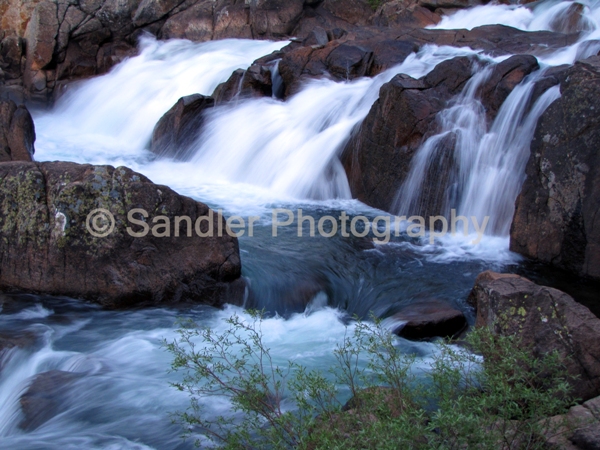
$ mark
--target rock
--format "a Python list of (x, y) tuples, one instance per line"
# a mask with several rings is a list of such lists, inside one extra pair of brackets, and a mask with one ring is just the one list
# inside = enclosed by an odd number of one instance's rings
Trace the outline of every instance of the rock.
[(156, 125), (153, 132), (150, 151), (159, 156), (182, 160), (186, 159), (187, 154), (191, 146), (198, 137), (204, 121), (203, 111), (213, 107), (215, 102), (213, 98), (197, 94), (192, 95), (180, 98), (176, 104), (162, 117)]
[(488, 80), (480, 89), (478, 94), (486, 110), (488, 121), (491, 122), (508, 96), (519, 83), (529, 74), (539, 69), (539, 65), (536, 58), (530, 55), (514, 55), (494, 66), (492, 73)]
[(599, 396), (582, 404), (571, 407), (565, 414), (549, 418), (548, 422), (542, 424), (542, 430), (546, 429), (546, 432), (542, 431), (540, 438), (541, 443), (543, 442), (545, 448), (559, 450), (586, 450), (596, 448), (599, 441), (597, 437), (598, 428), (600, 425), (600, 416), (596, 408), (600, 400)]
[(591, 450), (600, 450), (600, 422), (593, 423), (594, 424), (584, 428), (577, 429), (571, 437), (570, 441), (578, 447), (582, 449)]
[(412, 304), (404, 308), (399, 312), (394, 315), (388, 320), (402, 323), (393, 329), (394, 333), (407, 339), (425, 339), (435, 337), (454, 337), (464, 330), (467, 326), (467, 322), (464, 314), (460, 311), (443, 302), (435, 300), (427, 300)]
[(257, 0), (250, 3), (250, 20), (254, 37), (278, 37), (289, 36), (297, 25), (303, 13), (304, 0)]
[(573, 33), (577, 33), (583, 31), (592, 31), (593, 28), (589, 22), (589, 20), (584, 13), (586, 7), (580, 3), (574, 2), (561, 14), (556, 16), (550, 24), (550, 29), (557, 32), (566, 34)]
[(441, 21), (441, 16), (417, 1), (393, 0), (382, 3), (370, 20), (373, 25), (385, 27), (389, 27), (401, 29), (414, 28), (423, 28), (427, 26), (434, 25)]
[[(243, 282), (239, 280), (241, 267), (237, 239), (228, 235), (218, 214), (214, 213), (210, 221), (211, 210), (203, 204), (177, 194), (168, 187), (156, 185), (143, 176), (123, 167), (82, 165), (63, 162), (32, 163), (12, 162), (0, 164), (0, 255), (0, 290), (62, 295), (93, 301), (112, 308), (180, 302), (196, 302), (218, 306), (225, 302), (236, 303), (243, 293)], [(144, 227), (128, 220), (127, 215), (133, 208), (141, 208), (148, 212), (147, 223), (154, 229), (143, 236)], [(198, 223), (205, 238), (187, 227), (187, 221), (175, 222), (174, 216), (189, 216), (192, 225), (200, 218), (207, 217)], [(87, 216), (100, 207), (112, 213), (114, 228), (108, 215)], [(139, 222), (142, 214), (132, 216)], [(132, 233), (138, 233), (141, 237), (131, 236), (127, 229)]]
[(36, 138), (34, 124), (30, 114), (25, 106), (17, 106), (12, 100), (0, 100), (0, 162), (13, 161), (32, 161), (34, 151), (34, 143)]
[(510, 250), (582, 275), (600, 278), (600, 179), (600, 156), (597, 150), (600, 145), (600, 58), (596, 56), (577, 63), (567, 71), (561, 86), (561, 98), (555, 101), (540, 118), (531, 146), (531, 154), (526, 169), (527, 176), (516, 202), (516, 208), (511, 230)]
[(246, 70), (240, 69), (234, 71), (229, 79), (225, 82), (220, 84), (214, 91), (213, 96), (216, 105), (235, 100), (251, 98), (271, 97), (274, 96), (278, 98), (283, 96), (281, 81), (278, 84), (276, 79), (274, 84), (273, 75), (280, 59), (284, 56), (284, 51), (276, 51), (271, 54), (258, 59)]
[(73, 383), (81, 376), (75, 373), (56, 370), (53, 370), (39, 374), (35, 377), (24, 394), (20, 398), (20, 404), (24, 417), (18, 427), (26, 431), (32, 431), (58, 414), (66, 409), (65, 399), (67, 387)]
[(373, 52), (363, 47), (346, 44), (342, 44), (329, 53), (326, 59), (327, 70), (330, 74), (339, 79), (348, 80), (364, 76), (369, 73), (373, 60)]
[(569, 381), (572, 388), (572, 396), (585, 401), (600, 394), (600, 338), (600, 319), (596, 318), (587, 308), (576, 302), (568, 295), (555, 289), (537, 285), (525, 278), (516, 275), (500, 274), (488, 271), (480, 274), (477, 278), (469, 299), (470, 303), (476, 305), (477, 312), (476, 327), (489, 327), (493, 333), (503, 335), (513, 335), (519, 338), (523, 347), (531, 349), (534, 357), (540, 357), (554, 351), (558, 352), (570, 375), (578, 377)]
[[(359, 129), (346, 146), (342, 156), (342, 161), (346, 170), (353, 196), (373, 207), (385, 210), (390, 210), (395, 200), (396, 192), (408, 175), (413, 155), (420, 146), (424, 138), (437, 130), (436, 114), (445, 107), (448, 100), (459, 92), (471, 76), (473, 59), (465, 57), (459, 57), (442, 63), (426, 76), (418, 81), (400, 73), (381, 88), (379, 98), (374, 104)], [(443, 147), (447, 150), (439, 154), (442, 159), (450, 158), (453, 147), (452, 135), (448, 137)], [(423, 206), (425, 210), (432, 212), (440, 202), (431, 198), (431, 203)], [(447, 175), (436, 173), (431, 175), (434, 180)]]

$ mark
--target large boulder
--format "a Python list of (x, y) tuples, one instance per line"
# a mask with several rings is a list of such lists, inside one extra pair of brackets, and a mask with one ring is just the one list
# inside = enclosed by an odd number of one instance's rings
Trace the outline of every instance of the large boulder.
[(576, 377), (570, 381), (573, 396), (585, 401), (600, 394), (600, 320), (585, 307), (563, 292), (552, 288), (540, 286), (520, 276), (509, 274), (500, 274), (488, 271), (478, 275), (468, 301), (477, 308), (476, 327), (488, 327), (495, 334), (517, 336), (525, 348), (530, 348), (534, 357), (540, 357), (554, 351), (558, 352), (570, 375)]
[[(417, 80), (402, 74), (398, 75), (381, 88), (379, 97), (356, 133), (346, 147), (342, 157), (353, 195), (362, 201), (374, 207), (385, 210), (390, 210), (394, 201), (397, 190), (408, 175), (412, 158), (425, 136), (437, 131), (438, 126), (435, 120), (437, 113), (443, 109), (450, 98), (460, 92), (472, 74), (473, 58), (459, 57), (442, 63), (426, 76)], [(447, 155), (452, 153), (452, 142), (448, 142)], [(431, 174), (438, 178), (441, 174)]]
[(185, 159), (191, 146), (196, 140), (204, 122), (203, 112), (207, 109), (213, 107), (215, 102), (213, 98), (197, 94), (192, 95), (180, 98), (176, 104), (162, 117), (156, 125), (153, 132), (151, 146), (151, 151), (155, 154), (162, 157), (170, 157), (176, 159)]
[[(412, 159), (425, 140), (440, 131), (436, 117), (448, 104), (453, 97), (460, 93), (473, 74), (474, 65), (483, 64), (474, 57), (458, 57), (440, 63), (427, 75), (417, 80), (402, 74), (396, 76), (381, 88), (379, 97), (363, 122), (348, 143), (342, 156), (342, 161), (346, 170), (353, 195), (362, 201), (377, 208), (389, 211), (393, 208), (398, 190), (410, 173)], [(438, 140), (435, 163), (430, 164), (420, 202), (419, 210), (410, 213), (425, 216), (441, 214), (450, 193), (445, 190), (457, 169), (454, 154), (456, 134), (449, 133)], [(489, 122), (493, 121), (505, 99), (525, 76), (538, 68), (537, 60), (531, 55), (516, 55), (492, 67), (490, 78), (480, 86), (478, 95), (486, 111)]]
[(561, 98), (555, 101), (540, 118), (531, 146), (531, 153), (526, 169), (527, 177), (516, 203), (516, 208), (511, 230), (511, 250), (576, 273), (600, 279), (600, 155), (598, 151), (600, 138), (600, 57), (593, 57), (577, 63), (568, 70), (561, 83)]
[[(145, 177), (123, 167), (82, 165), (62, 162), (33, 163), (11, 162), (0, 165), (0, 290), (33, 292), (68, 296), (97, 302), (108, 307), (125, 307), (142, 304), (159, 304), (188, 301), (214, 305), (238, 301), (244, 284), (239, 280), (241, 268), (237, 239), (228, 234), (222, 217), (201, 203), (179, 195), (166, 186), (155, 185)], [(144, 209), (148, 217), (144, 218), (141, 212), (130, 217), (138, 222), (127, 219), (131, 209)], [(190, 220), (175, 221), (176, 216), (187, 216)]]
[(32, 161), (33, 155), (35, 151), (34, 144), (36, 138), (34, 124), (31, 115), (25, 106), (18, 106), (11, 100), (0, 100), (0, 162), (13, 161)]

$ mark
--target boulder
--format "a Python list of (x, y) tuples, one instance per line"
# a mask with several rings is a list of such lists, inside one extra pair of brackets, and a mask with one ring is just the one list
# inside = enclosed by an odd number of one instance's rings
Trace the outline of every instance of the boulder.
[(467, 322), (463, 313), (444, 302), (436, 300), (427, 300), (412, 304), (406, 307), (386, 320), (392, 322), (393, 332), (396, 334), (407, 339), (426, 339), (434, 337), (455, 337), (467, 327)]
[[(213, 212), (204, 204), (177, 194), (166, 186), (155, 185), (145, 177), (123, 167), (82, 165), (63, 162), (8, 162), (0, 165), (0, 255), (0, 290), (67, 296), (96, 302), (111, 308), (183, 302), (194, 302), (218, 306), (226, 302), (237, 303), (243, 293), (243, 282), (239, 279), (241, 268), (237, 238), (228, 235), (222, 216)], [(131, 209), (145, 209), (147, 217), (138, 212), (128, 218)], [(175, 221), (176, 216), (187, 216), (190, 220)]]
[[(461, 91), (465, 84), (471, 78), (474, 60), (465, 56), (442, 62), (426, 76), (418, 80), (402, 74), (396, 76), (381, 88), (379, 98), (374, 104), (360, 127), (347, 145), (342, 156), (342, 161), (346, 170), (353, 196), (373, 207), (389, 211), (394, 203), (397, 190), (409, 174), (412, 158), (425, 137), (437, 131), (436, 114), (446, 106), (448, 100)], [(449, 135), (443, 146), (446, 150), (439, 154), (440, 158), (451, 160), (454, 139)], [(431, 174), (432, 180), (438, 180), (446, 175), (435, 172)], [(425, 205), (424, 209), (433, 213), (436, 205)], [(451, 169), (449, 165), (442, 164), (444, 170)], [(439, 192), (431, 192), (437, 196)]]
[(531, 146), (531, 153), (526, 169), (527, 176), (516, 202), (516, 208), (511, 230), (510, 250), (582, 275), (600, 278), (600, 188), (600, 155), (597, 150), (600, 146), (600, 59), (596, 56), (577, 63), (567, 71), (561, 83), (561, 97), (548, 108), (539, 120)]
[(500, 274), (488, 271), (478, 275), (468, 301), (477, 308), (476, 327), (489, 327), (494, 334), (517, 336), (525, 348), (530, 348), (534, 357), (539, 357), (555, 351), (560, 355), (569, 373), (576, 378), (569, 380), (573, 396), (582, 400), (587, 400), (600, 395), (600, 320), (584, 306), (578, 303), (570, 296), (556, 289), (540, 286), (520, 276), (509, 274)]
[(480, 89), (478, 94), (486, 110), (486, 114), (490, 122), (494, 119), (500, 108), (508, 96), (519, 83), (529, 74), (539, 69), (539, 65), (536, 58), (530, 55), (515, 55), (493, 66), (492, 73), (487, 81)]
[(192, 95), (180, 98), (176, 104), (166, 113), (163, 116), (156, 125), (153, 132), (151, 146), (151, 152), (161, 157), (168, 157), (181, 160), (185, 159), (191, 146), (198, 137), (204, 121), (203, 111), (213, 107), (215, 102), (213, 98), (197, 94)]
[(13, 161), (32, 161), (35, 150), (34, 145), (36, 137), (34, 124), (31, 115), (25, 106), (18, 106), (11, 100), (0, 100), (0, 162)]

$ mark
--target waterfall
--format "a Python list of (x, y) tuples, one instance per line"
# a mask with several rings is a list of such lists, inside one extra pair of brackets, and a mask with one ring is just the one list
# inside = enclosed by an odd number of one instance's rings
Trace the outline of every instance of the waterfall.
[[(508, 234), (514, 211), (514, 201), (524, 180), (525, 166), (529, 156), (529, 147), (538, 119), (548, 106), (561, 95), (558, 86), (549, 89), (528, 109), (531, 95), (536, 82), (543, 76), (544, 71), (538, 71), (514, 89), (503, 104), (488, 132), (487, 130), (485, 109), (476, 96), (478, 88), (487, 80), (491, 72), (491, 66), (480, 70), (470, 79), (465, 88), (437, 118), (441, 131), (424, 142), (413, 159), (409, 175), (397, 193), (394, 208), (399, 215), (420, 215), (441, 214), (449, 217), (453, 208), (457, 214), (469, 217), (475, 216), (481, 224), (485, 217), (489, 217), (487, 232), (494, 235), (504, 236)], [(437, 180), (437, 186), (426, 185), (433, 179)], [(447, 178), (439, 175), (444, 172), (448, 173)]]

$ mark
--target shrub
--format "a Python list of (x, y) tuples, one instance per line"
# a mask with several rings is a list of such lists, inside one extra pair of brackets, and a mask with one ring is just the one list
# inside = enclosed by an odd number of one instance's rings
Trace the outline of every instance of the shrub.
[[(246, 318), (235, 315), (227, 320), (228, 328), (222, 334), (190, 324), (179, 330), (179, 340), (165, 344), (174, 357), (171, 369), (183, 372), (183, 380), (173, 386), (190, 394), (190, 409), (177, 415), (188, 431), (188, 435), (203, 436), (215, 445), (230, 449), (345, 449), (451, 449), (476, 448), (484, 449), (543, 448), (538, 436), (555, 432), (564, 424), (546, 419), (562, 412), (573, 403), (569, 395), (568, 375), (556, 353), (534, 360), (529, 350), (520, 347), (516, 337), (493, 336), (485, 329), (474, 330), (466, 339), (466, 350), (440, 341), (428, 370), (420, 374), (415, 365), (415, 356), (403, 354), (396, 344), (396, 338), (379, 324), (357, 323), (351, 336), (347, 336), (335, 351), (337, 365), (324, 374), (290, 361), (283, 367), (277, 366), (263, 340), (261, 331), (262, 315), (253, 311)], [(204, 402), (212, 396), (227, 397), (234, 413), (215, 417), (203, 408)], [(340, 387), (350, 391), (352, 399), (344, 405), (340, 396)]]

